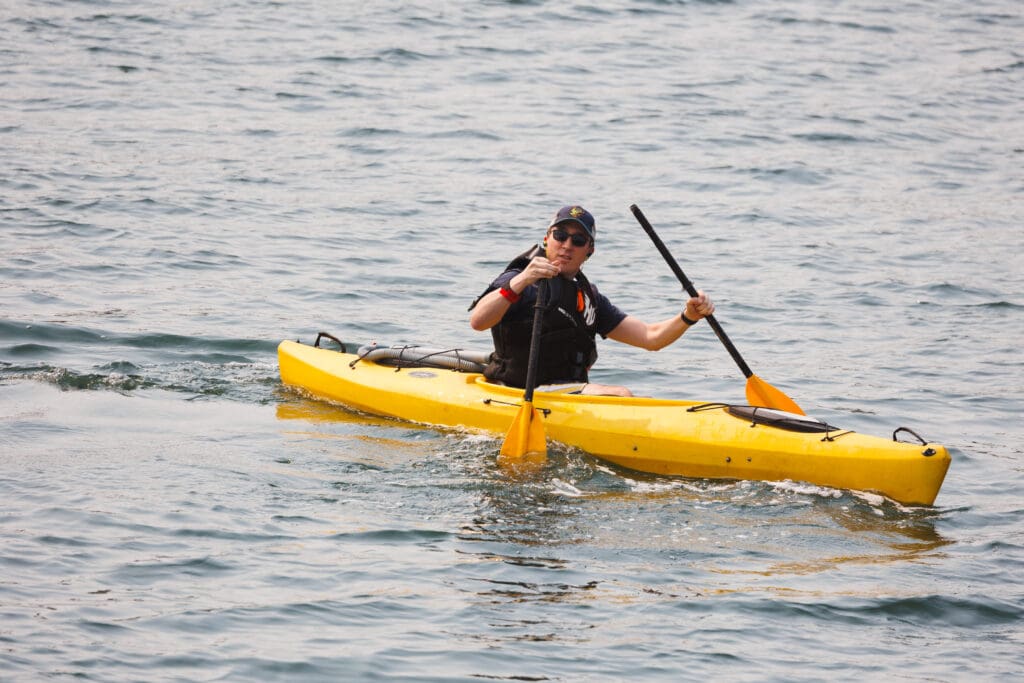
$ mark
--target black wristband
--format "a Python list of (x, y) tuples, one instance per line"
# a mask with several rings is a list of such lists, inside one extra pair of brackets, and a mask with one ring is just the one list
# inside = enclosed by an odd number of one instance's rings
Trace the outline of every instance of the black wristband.
[(692, 320), (685, 315), (685, 310), (679, 314), (683, 322), (689, 326), (697, 325), (698, 320)]

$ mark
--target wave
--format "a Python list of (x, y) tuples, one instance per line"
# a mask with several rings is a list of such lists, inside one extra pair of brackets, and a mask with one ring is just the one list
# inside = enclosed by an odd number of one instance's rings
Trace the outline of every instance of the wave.
[(0, 382), (29, 380), (51, 384), (63, 390), (108, 390), (124, 393), (148, 389), (160, 389), (197, 396), (223, 396), (263, 402), (270, 400), (268, 394), (278, 383), (275, 354), (277, 342), (260, 339), (191, 336), (169, 333), (119, 333), (55, 323), (23, 323), (0, 319)]
[(897, 597), (827, 603), (783, 602), (775, 599), (748, 605), (746, 609), (765, 611), (777, 618), (787, 611), (800, 616), (824, 619), (831, 623), (842, 622), (853, 624), (876, 624), (879, 618), (926, 625), (939, 622), (966, 628), (1007, 625), (1024, 621), (1024, 610), (1012, 601), (988, 595), (979, 595), (959, 597), (932, 594), (907, 597)]
[(37, 344), (41, 341), (128, 347), (150, 349), (199, 349), (225, 351), (260, 351), (271, 352), (276, 349), (277, 341), (272, 341), (238, 338), (190, 336), (170, 333), (151, 333), (121, 334), (51, 322), (41, 323), (26, 323), (0, 319), (0, 345), (12, 341)]

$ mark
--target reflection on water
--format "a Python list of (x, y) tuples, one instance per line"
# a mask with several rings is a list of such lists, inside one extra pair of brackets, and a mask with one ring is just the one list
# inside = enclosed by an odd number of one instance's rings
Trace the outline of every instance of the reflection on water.
[[(827, 581), (828, 574), (846, 566), (889, 565), (894, 572), (900, 565), (937, 562), (942, 556), (938, 551), (954, 542), (937, 531), (932, 510), (906, 509), (888, 501), (870, 502), (853, 493), (759, 482), (722, 482), (648, 477), (638, 482), (630, 472), (614, 472), (577, 454), (554, 456), (549, 470), (529, 485), (495, 486), (482, 490), (472, 524), (463, 529), (458, 538), (466, 543), (459, 552), (476, 555), (479, 560), (586, 574), (586, 568), (603, 565), (605, 553), (632, 557), (630, 576), (623, 576), (613, 585), (603, 584), (597, 594), (614, 594), (615, 601), (634, 601), (699, 593), (764, 592), (793, 595), (792, 583), (798, 576), (820, 575), (824, 581), (801, 591), (811, 594), (875, 595), (877, 584), (848, 582), (839, 587)], [(565, 592), (545, 591), (545, 599), (577, 600), (579, 587), (584, 585), (593, 600), (595, 586), (583, 581), (563, 581)], [(660, 574), (666, 562), (674, 566), (674, 576), (662, 576), (656, 589), (648, 585), (638, 589), (633, 575)], [(563, 478), (583, 495), (565, 496)], [(692, 579), (697, 574), (715, 578), (696, 588)], [(504, 589), (487, 586), (486, 596), (507, 595)]]
[(323, 400), (304, 398), (289, 390), (280, 392), (282, 402), (276, 405), (276, 415), (279, 420), (299, 420), (315, 423), (333, 423), (389, 427), (426, 428), (410, 423), (361, 412)]
[(866, 601), (864, 610), (877, 603), (918, 604), (929, 574), (955, 542), (937, 529), (943, 513), (934, 508), (908, 508), (878, 496), (789, 482), (759, 482), (680, 479), (639, 473), (606, 464), (576, 450), (553, 447), (543, 465), (511, 471), (498, 464), (499, 438), (435, 429), (353, 412), (321, 402), (298, 399), (278, 405), (278, 419), (312, 427), (288, 432), (301, 438), (345, 445), (330, 458), (379, 464), (387, 479), (398, 476), (409, 461), (422, 463), (415, 476), (417, 489), (437, 491), (430, 510), (444, 509), (449, 534), (436, 550), (452, 553), (454, 578), (446, 579), (474, 612), (473, 624), (453, 624), (448, 632), (460, 642), (484, 642), (498, 648), (524, 643), (562, 645), (591, 644), (609, 615), (627, 607), (705, 614), (722, 599), (742, 601), (724, 609), (740, 618), (766, 608), (761, 600), (792, 606), (797, 613), (859, 612), (844, 601)]
[[(899, 563), (928, 560), (952, 541), (938, 532), (934, 522), (940, 514), (931, 508), (907, 508), (878, 496), (785, 482), (718, 481), (682, 479), (643, 474), (608, 465), (578, 451), (553, 448), (544, 462), (517, 468), (502, 467), (495, 456), (501, 440), (452, 432), (430, 442), (433, 451), (445, 457), (448, 468), (474, 480), (476, 512), (458, 531), (458, 539), (467, 543), (457, 551), (481, 561), (498, 561), (517, 566), (562, 570), (574, 567), (575, 552), (626, 548), (639, 553), (656, 553), (684, 566), (700, 567), (718, 575), (787, 576), (828, 572), (843, 565)], [(347, 446), (343, 457), (386, 467), (405, 455), (415, 458), (424, 455), (423, 434), (437, 435), (431, 428), (354, 412), (319, 401), (297, 399), (277, 406), (278, 419), (356, 428), (336, 431), (295, 431), (305, 437), (362, 442), (367, 448)], [(538, 548), (558, 549), (558, 553), (536, 552)]]

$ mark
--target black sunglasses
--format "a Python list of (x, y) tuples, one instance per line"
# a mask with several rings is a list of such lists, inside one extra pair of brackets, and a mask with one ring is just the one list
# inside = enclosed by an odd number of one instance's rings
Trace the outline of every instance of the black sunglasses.
[(590, 241), (587, 235), (580, 233), (571, 234), (564, 230), (556, 228), (551, 233), (551, 237), (558, 242), (563, 242), (570, 237), (573, 246), (578, 247), (586, 246)]

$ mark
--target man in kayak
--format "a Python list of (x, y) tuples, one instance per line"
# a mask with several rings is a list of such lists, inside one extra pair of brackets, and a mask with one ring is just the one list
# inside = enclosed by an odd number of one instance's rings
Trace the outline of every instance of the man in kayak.
[(537, 378), (538, 390), (551, 390), (558, 384), (557, 390), (583, 394), (632, 396), (628, 387), (589, 383), (588, 372), (597, 358), (596, 335), (649, 350), (658, 350), (676, 341), (690, 327), (716, 310), (710, 298), (703, 292), (688, 300), (682, 313), (657, 323), (646, 323), (621, 311), (592, 285), (581, 271), (582, 264), (595, 253), (596, 224), (593, 216), (580, 206), (573, 205), (560, 208), (550, 223), (543, 243), (518, 256), (471, 306), (470, 325), (477, 331), (492, 330), (495, 350), (484, 373), (489, 380), (515, 387), (525, 387), (538, 280), (549, 279), (548, 299), (543, 317)]

